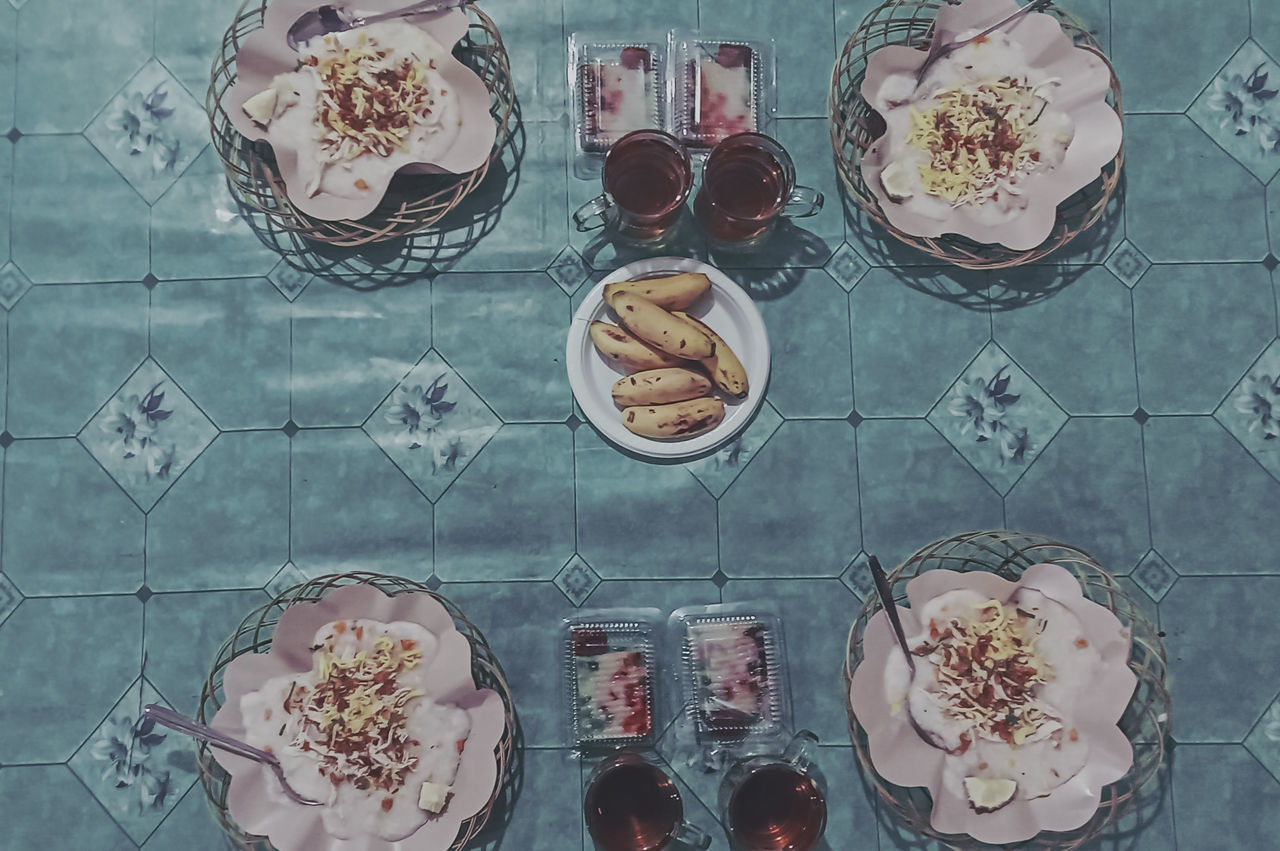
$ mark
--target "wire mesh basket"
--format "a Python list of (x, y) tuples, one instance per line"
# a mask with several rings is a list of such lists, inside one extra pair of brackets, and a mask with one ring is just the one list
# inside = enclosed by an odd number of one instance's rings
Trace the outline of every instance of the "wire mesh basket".
[[(1022, 849), (1074, 849), (1114, 827), (1121, 818), (1137, 810), (1140, 799), (1152, 795), (1165, 754), (1171, 707), (1167, 676), (1167, 660), (1158, 629), (1121, 585), (1088, 554), (1072, 546), (1037, 535), (1002, 530), (970, 532), (934, 542), (916, 552), (888, 575), (895, 602), (905, 606), (907, 582), (926, 570), (941, 568), (959, 572), (986, 571), (1015, 582), (1030, 565), (1049, 561), (1075, 574), (1086, 598), (1108, 609), (1130, 630), (1132, 641), (1128, 665), (1137, 677), (1136, 689), (1118, 725), (1134, 747), (1134, 761), (1126, 776), (1104, 788), (1098, 809), (1084, 825), (1070, 832), (1042, 832), (1033, 839), (1004, 847)], [(932, 798), (924, 787), (900, 787), (881, 778), (872, 765), (867, 734), (853, 711), (849, 696), (854, 671), (863, 659), (862, 638), (870, 618), (882, 609), (877, 594), (871, 593), (863, 605), (849, 633), (843, 677), (849, 729), (857, 762), (866, 781), (897, 826), (955, 849), (992, 848), (969, 837), (942, 834), (931, 827)]]
[(312, 241), (351, 247), (392, 240), (431, 229), (479, 186), (510, 140), (517, 105), (507, 52), (494, 21), (474, 5), (467, 6), (468, 29), (453, 54), (480, 77), (490, 94), (490, 113), (497, 125), (496, 139), (486, 161), (470, 172), (458, 174), (396, 174), (381, 204), (369, 215), (359, 220), (323, 220), (305, 214), (290, 202), (271, 147), (267, 142), (247, 140), (234, 126), (222, 105), (224, 96), (236, 81), (236, 56), (247, 36), (262, 27), (268, 0), (245, 0), (222, 39), (219, 56), (215, 57), (205, 103), (211, 126), (213, 146), (224, 166), (232, 194), (252, 212), (265, 216), (274, 226)]
[[(510, 691), (502, 667), (479, 629), (467, 619), (455, 604), (422, 584), (405, 578), (369, 572), (355, 572), (322, 576), (287, 589), (249, 613), (219, 651), (201, 691), (197, 720), (207, 724), (220, 708), (224, 699), (223, 676), (232, 660), (244, 654), (269, 652), (276, 625), (285, 609), (294, 604), (316, 602), (338, 587), (358, 583), (368, 584), (391, 596), (408, 593), (428, 594), (442, 605), (452, 618), (456, 629), (471, 645), (471, 669), (477, 687), (493, 689), (499, 695), (505, 708), (505, 728), (495, 750), (497, 779), (488, 801), (478, 812), (462, 822), (450, 851), (458, 851), (480, 835), (507, 790), (516, 780), (518, 724)], [(245, 833), (230, 817), (227, 806), (231, 777), (214, 759), (207, 744), (202, 743), (197, 746), (200, 781), (217, 820), (233, 844), (244, 851), (271, 851), (275, 848), (266, 838)]]
[[(893, 226), (861, 175), (861, 162), (869, 147), (884, 131), (883, 120), (860, 94), (869, 57), (884, 46), (901, 45), (927, 50), (939, 7), (958, 4), (959, 0), (887, 0), (867, 15), (846, 42), (834, 66), (828, 105), (831, 137), (837, 171), (850, 197), (870, 220), (902, 242), (934, 258), (967, 269), (1003, 269), (1038, 261), (1069, 243), (1100, 220), (1119, 182), (1124, 156), (1123, 144), (1095, 181), (1061, 202), (1050, 237), (1032, 250), (1018, 251), (996, 244), (985, 244), (953, 234), (932, 238), (913, 236)], [(1051, 3), (1042, 11), (1057, 18), (1063, 31), (1080, 47), (1096, 54), (1110, 70), (1110, 90), (1107, 101), (1123, 119), (1120, 81), (1097, 41), (1081, 21)]]

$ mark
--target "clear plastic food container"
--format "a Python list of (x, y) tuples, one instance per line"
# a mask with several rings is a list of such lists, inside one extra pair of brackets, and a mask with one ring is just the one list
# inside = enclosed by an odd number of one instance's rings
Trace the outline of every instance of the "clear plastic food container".
[(658, 703), (655, 691), (659, 676), (657, 643), (660, 614), (656, 609), (612, 609), (584, 613), (564, 621), (563, 632), (565, 690), (568, 697), (566, 737), (569, 745), (581, 753), (594, 752), (625, 746), (651, 746), (656, 736)]
[(669, 130), (668, 61), (667, 38), (609, 39), (574, 33), (569, 38), (569, 77), (574, 116), (575, 144), (579, 155), (604, 154), (615, 141), (629, 132), (640, 129)]
[(698, 37), (674, 38), (672, 51), (675, 69), (674, 134), (690, 148), (709, 149), (726, 137), (741, 132), (772, 134), (774, 114), (776, 110), (776, 65), (773, 41)]

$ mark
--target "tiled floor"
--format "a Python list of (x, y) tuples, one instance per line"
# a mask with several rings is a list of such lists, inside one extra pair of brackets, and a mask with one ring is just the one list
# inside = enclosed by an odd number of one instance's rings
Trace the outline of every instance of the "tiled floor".
[[(1271, 848), (1280, 829), (1280, 560), (1280, 341), (1276, 340), (1280, 212), (1280, 6), (1273, 0), (1065, 0), (1110, 51), (1125, 88), (1126, 180), (1101, 229), (1041, 267), (1003, 274), (954, 272), (860, 231), (841, 207), (824, 112), (831, 63), (872, 0), (688, 0), (643, 3), (643, 26), (775, 36), (779, 53), (779, 136), (829, 204), (749, 261), (715, 257), (756, 297), (775, 347), (766, 406), (743, 436), (713, 456), (681, 465), (646, 465), (614, 451), (576, 413), (562, 361), (564, 327), (591, 280), (634, 254), (569, 230), (567, 211), (598, 191), (569, 164), (562, 44), (570, 30), (624, 31), (637, 25), (636, 6), (580, 0), (508, 0), (491, 4), (515, 65), (523, 128), (520, 170), (496, 189), (508, 202), (474, 250), (440, 260), (404, 287), (349, 286), (298, 270), (257, 239), (226, 191), (202, 111), (210, 57), (239, 0), (0, 0), (0, 840), (0, 849), (199, 851), (225, 847), (200, 795), (189, 750), (175, 735), (142, 741), (133, 726), (140, 702), (159, 700), (189, 713), (217, 645), (269, 592), (321, 573), (358, 567), (437, 581), (484, 631), (510, 673), (524, 728), (523, 791), (499, 848), (556, 851), (580, 847), (579, 766), (561, 749), (554, 626), (578, 607), (774, 600), (786, 617), (798, 723), (819, 732), (832, 802), (830, 850), (908, 847), (866, 796), (848, 747), (839, 676), (845, 632), (866, 592), (865, 553), (893, 562), (944, 533), (1001, 526), (1052, 534), (1092, 552), (1158, 615), (1170, 657), (1176, 743), (1160, 791), (1106, 848)], [(694, 821), (713, 824), (714, 780), (683, 772)], [(681, 246), (705, 258), (705, 243), (692, 231)]]

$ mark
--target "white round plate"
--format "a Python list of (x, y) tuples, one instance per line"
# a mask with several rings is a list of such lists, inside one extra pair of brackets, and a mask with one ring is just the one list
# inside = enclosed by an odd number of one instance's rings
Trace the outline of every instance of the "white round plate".
[[(572, 319), (566, 346), (566, 365), (573, 394), (588, 419), (609, 441), (626, 450), (652, 458), (686, 458), (705, 453), (734, 437), (747, 425), (763, 401), (769, 375), (770, 353), (764, 321), (750, 296), (719, 269), (690, 258), (662, 257), (645, 259), (620, 267), (597, 284), (588, 294)], [(687, 311), (713, 329), (736, 353), (747, 371), (749, 391), (745, 400), (725, 399), (726, 415), (720, 425), (706, 433), (688, 439), (660, 440), (642, 437), (627, 430), (622, 423), (620, 409), (612, 402), (611, 387), (625, 372), (606, 360), (596, 349), (588, 333), (590, 322), (597, 320), (618, 324), (617, 319), (603, 301), (602, 294), (606, 284), (667, 273), (704, 273), (712, 282), (711, 290)]]

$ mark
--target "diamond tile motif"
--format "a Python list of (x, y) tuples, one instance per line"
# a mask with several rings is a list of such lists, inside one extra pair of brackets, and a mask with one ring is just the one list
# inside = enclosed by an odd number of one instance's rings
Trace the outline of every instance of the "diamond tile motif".
[(588, 276), (590, 271), (580, 255), (571, 247), (566, 247), (557, 257), (546, 271), (565, 293), (572, 295)]
[(1280, 783), (1280, 697), (1267, 710), (1244, 742), (1245, 747), (1268, 769), (1276, 780)]
[(291, 562), (287, 562), (266, 586), (264, 590), (274, 598), (290, 588), (308, 581), (308, 577), (297, 567)]
[(1150, 261), (1130, 242), (1126, 238), (1106, 260), (1105, 265), (1120, 280), (1127, 286), (1131, 288), (1135, 286), (1151, 265)]
[(289, 264), (283, 258), (267, 276), (271, 282), (288, 301), (294, 301), (310, 283), (314, 276)]
[(1067, 416), (996, 343), (990, 343), (978, 355), (947, 394), (926, 417), (978, 471), (1002, 494), (1006, 494), (1067, 420)]
[(723, 494), (756, 454), (770, 438), (782, 422), (782, 418), (769, 403), (765, 402), (749, 426), (741, 433), (711, 455), (688, 462), (684, 465), (717, 499)]
[(858, 554), (840, 578), (843, 584), (850, 589), (859, 600), (864, 602), (872, 595), (876, 594), (875, 583), (868, 566), (868, 559), (864, 553)]
[(435, 502), (502, 425), (499, 419), (460, 376), (432, 349), (414, 368), (364, 424), (365, 430), (431, 501)]
[(4, 573), (0, 573), (0, 626), (12, 613), (23, 599), (19, 591)]
[(826, 272), (846, 291), (850, 291), (870, 268), (870, 267), (857, 251), (845, 242), (834, 253), (825, 266)]
[(7, 310), (11, 310), (22, 296), (32, 285), (30, 281), (17, 266), (8, 261), (0, 270), (0, 305)]
[(148, 203), (154, 203), (186, 169), (206, 145), (208, 136), (208, 117), (196, 101), (158, 61), (152, 59), (136, 74), (85, 129), (85, 135), (120, 172)]
[(1133, 571), (1130, 578), (1153, 600), (1158, 603), (1173, 586), (1178, 579), (1178, 575), (1157, 552), (1151, 549)]
[(169, 487), (208, 445), (217, 434), (217, 429), (155, 361), (148, 358), (84, 427), (78, 437), (104, 468), (144, 511), (150, 510)]
[(1280, 64), (1266, 54), (1256, 42), (1248, 40), (1240, 48), (1188, 110), (1187, 115), (1224, 149), (1265, 184), (1280, 168), (1280, 99)]
[(1213, 414), (1241, 443), (1252, 456), (1275, 476), (1280, 479), (1280, 339), (1269, 346)]
[(554, 583), (576, 607), (580, 607), (600, 583), (600, 577), (588, 564), (575, 554), (558, 574), (554, 578)]
[(149, 703), (165, 703), (149, 682), (139, 678), (67, 763), (99, 802), (135, 842), (142, 843), (175, 806), (198, 776), (194, 755), (188, 738), (158, 725), (151, 729), (142, 726), (141, 707)]

